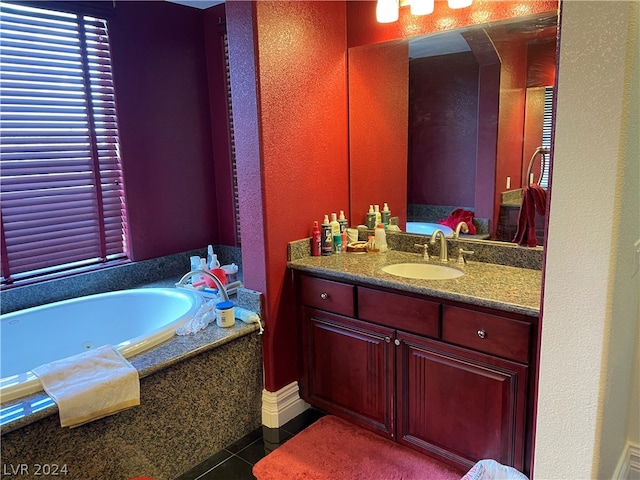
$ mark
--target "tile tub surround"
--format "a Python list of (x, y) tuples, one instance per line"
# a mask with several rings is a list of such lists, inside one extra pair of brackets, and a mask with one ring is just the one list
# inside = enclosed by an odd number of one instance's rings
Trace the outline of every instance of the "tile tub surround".
[(146, 476), (161, 480), (171, 480), (213, 455), (226, 445), (259, 427), (261, 422), (262, 361), (260, 337), (255, 332), (257, 325), (246, 325), (238, 321), (229, 334), (219, 339), (221, 329), (210, 325), (201, 335), (178, 337), (132, 359), (132, 363), (141, 371), (141, 405), (73, 429), (60, 428), (56, 405), (48, 407), (42, 420), (20, 426), (16, 422), (2, 432), (1, 453), (4, 464), (67, 464), (68, 472), (65, 478), (84, 480), (108, 480)]
[[(367, 285), (389, 288), (516, 313), (534, 316), (539, 316), (541, 284), (541, 270), (529, 269), (471, 261), (461, 266), (452, 261), (449, 266), (461, 268), (466, 274), (455, 279), (441, 280), (429, 280), (409, 279), (385, 273), (381, 268), (387, 265), (399, 263), (420, 263), (424, 261), (420, 254), (392, 250), (385, 253), (365, 254), (347, 253), (316, 257), (308, 256), (289, 261), (287, 267), (305, 272), (322, 274), (324, 277)], [(440, 263), (431, 259), (430, 263)]]

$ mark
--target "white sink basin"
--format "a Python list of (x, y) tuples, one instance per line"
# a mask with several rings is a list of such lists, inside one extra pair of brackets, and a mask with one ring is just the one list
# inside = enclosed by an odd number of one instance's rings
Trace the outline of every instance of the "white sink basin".
[(452, 279), (464, 275), (464, 272), (457, 269), (442, 265), (422, 263), (401, 263), (386, 266), (382, 268), (383, 271), (390, 274), (407, 278), (418, 279), (435, 280)]

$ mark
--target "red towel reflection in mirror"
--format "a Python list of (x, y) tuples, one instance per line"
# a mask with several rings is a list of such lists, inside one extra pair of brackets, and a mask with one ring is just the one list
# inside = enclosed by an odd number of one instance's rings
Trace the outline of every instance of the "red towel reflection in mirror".
[(474, 212), (460, 208), (453, 210), (447, 218), (440, 219), (438, 222), (439, 224), (447, 226), (454, 230), (456, 230), (457, 225), (461, 222), (465, 222), (468, 227), (468, 234), (472, 235), (476, 235), (476, 228), (473, 222)]
[(523, 189), (522, 200), (518, 218), (517, 230), (512, 242), (517, 243), (522, 246), (535, 247), (537, 244), (535, 226), (535, 216), (536, 212), (540, 215), (544, 216), (546, 212), (546, 191), (537, 184), (534, 183)]

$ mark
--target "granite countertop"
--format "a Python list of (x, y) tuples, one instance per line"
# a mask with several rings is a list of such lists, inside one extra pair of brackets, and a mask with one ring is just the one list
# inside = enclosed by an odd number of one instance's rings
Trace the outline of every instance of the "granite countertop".
[[(318, 257), (308, 256), (287, 262), (289, 268), (305, 272), (319, 274), (333, 279), (356, 282), (367, 285), (383, 287), (481, 306), (499, 310), (533, 316), (539, 316), (541, 289), (541, 271), (472, 261), (462, 265), (452, 261), (447, 265), (463, 270), (466, 274), (454, 279), (434, 280), (410, 279), (389, 274), (382, 271), (383, 266), (399, 263), (419, 263), (424, 262), (420, 254), (397, 251), (389, 251), (385, 253), (364, 254), (346, 253)], [(439, 264), (438, 260), (429, 260), (429, 263)]]

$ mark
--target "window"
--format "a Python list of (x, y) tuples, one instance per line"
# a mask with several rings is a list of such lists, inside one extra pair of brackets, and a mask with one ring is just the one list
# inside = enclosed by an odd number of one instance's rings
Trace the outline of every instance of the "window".
[(1, 229), (1, 280), (3, 285), (16, 281), (98, 264), (126, 257), (126, 220), (113, 83), (106, 21), (94, 17), (18, 5), (0, 1), (0, 183)]

